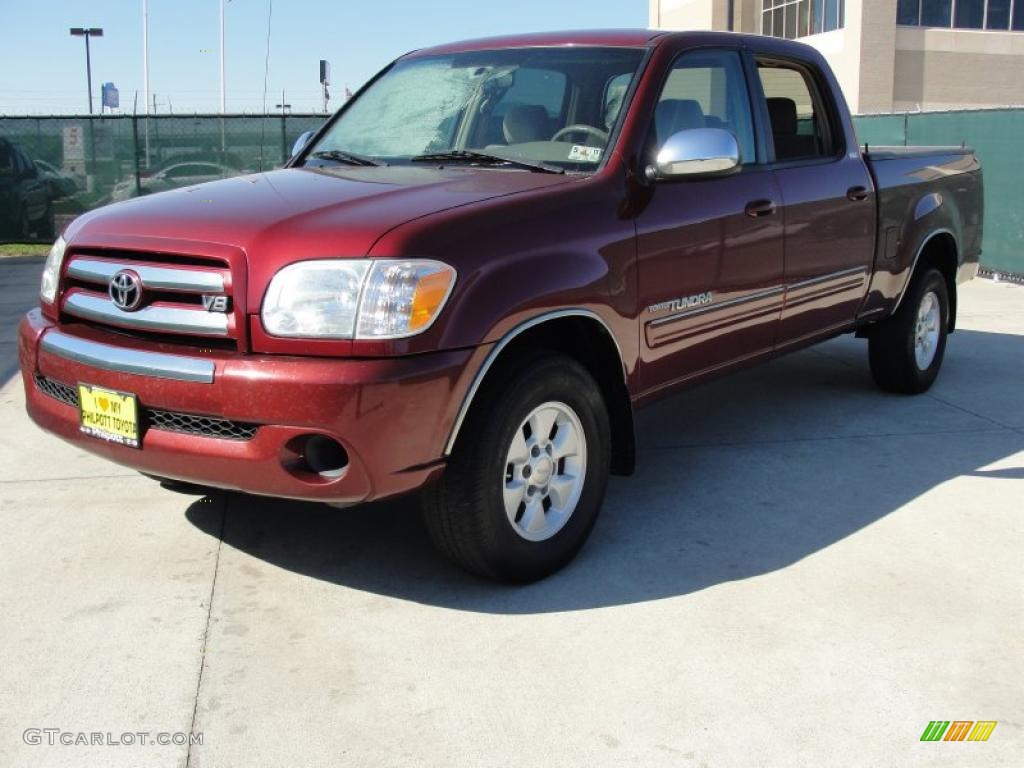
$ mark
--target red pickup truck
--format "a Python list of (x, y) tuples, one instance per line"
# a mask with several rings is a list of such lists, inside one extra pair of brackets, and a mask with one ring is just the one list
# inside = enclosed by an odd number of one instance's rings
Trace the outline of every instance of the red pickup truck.
[(89, 451), (158, 478), (342, 506), (420, 490), (430, 533), (442, 552), (475, 573), (507, 582), (538, 579), (566, 564), (584, 543), (599, 513), (609, 473), (630, 474), (634, 463), (634, 409), (695, 382), (847, 332), (866, 338), (873, 377), (884, 390), (918, 394), (934, 381), (955, 322), (957, 285), (977, 272), (982, 229), (982, 179), (978, 162), (968, 148), (861, 149), (835, 78), (818, 52), (796, 42), (735, 34), (608, 31), (519, 36), (452, 44), (407, 54), (379, 73), (312, 137), (303, 137), (286, 168), (128, 200), (81, 216), (56, 242), (44, 267), (40, 305), (20, 327), (20, 356), (30, 415), (40, 426)]

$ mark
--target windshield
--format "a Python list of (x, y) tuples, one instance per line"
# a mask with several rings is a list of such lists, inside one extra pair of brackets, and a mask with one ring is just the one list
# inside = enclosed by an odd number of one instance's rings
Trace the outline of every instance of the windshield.
[(587, 47), (579, 48), (519, 48), (400, 59), (349, 106), (307, 156), (306, 165), (388, 163), (443, 162), (447, 153), (451, 162), (481, 163), (481, 155), (513, 159), (570, 171), (594, 171), (602, 159), (628, 89), (642, 60), (643, 50), (617, 47)]

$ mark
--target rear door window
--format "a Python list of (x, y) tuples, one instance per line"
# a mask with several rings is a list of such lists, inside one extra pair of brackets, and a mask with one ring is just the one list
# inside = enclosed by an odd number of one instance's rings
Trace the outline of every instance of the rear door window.
[(766, 103), (776, 160), (782, 162), (834, 157), (838, 152), (836, 140), (839, 132), (830, 119), (828, 110), (808, 71), (799, 65), (773, 61), (758, 61), (758, 72)]

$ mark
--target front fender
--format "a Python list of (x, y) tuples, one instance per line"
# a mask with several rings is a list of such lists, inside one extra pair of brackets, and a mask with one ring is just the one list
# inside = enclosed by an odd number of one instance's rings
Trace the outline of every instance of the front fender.
[(625, 186), (606, 177), (586, 177), (555, 187), (502, 197), (428, 216), (402, 225), (381, 238), (372, 248), (371, 256), (396, 257), (418, 254), (443, 261), (454, 266), (459, 276), (447, 305), (430, 331), (412, 343), (429, 345), (432, 349), (453, 349), (498, 342), (512, 329), (542, 314), (565, 309), (584, 309), (598, 315), (620, 347), (626, 367), (632, 371), (637, 356), (636, 311), (636, 256), (635, 229), (632, 219), (623, 214)]

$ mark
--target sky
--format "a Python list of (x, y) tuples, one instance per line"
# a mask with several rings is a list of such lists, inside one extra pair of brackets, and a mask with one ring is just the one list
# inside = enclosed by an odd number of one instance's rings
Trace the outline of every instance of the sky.
[[(318, 68), (321, 57), (331, 62), (331, 110), (340, 105), (346, 86), (354, 90), (393, 58), (414, 49), (456, 40), (519, 32), (647, 26), (648, 0), (370, 0), (360, 3), (320, 0), (229, 0), (225, 11), (226, 91), (228, 112), (262, 112), (268, 16), (271, 10), (267, 105), (272, 112), (283, 91), (294, 112), (322, 110)], [(143, 94), (142, 0), (0, 0), (0, 114), (83, 114), (88, 112), (84, 39), (69, 36), (69, 27), (103, 27), (105, 36), (91, 40), (94, 109), (99, 112), (100, 84), (111, 81), (119, 88), (121, 111), (131, 113), (137, 91), (140, 111)], [(159, 113), (217, 112), (219, 108), (219, 0), (149, 0), (149, 91)]]

